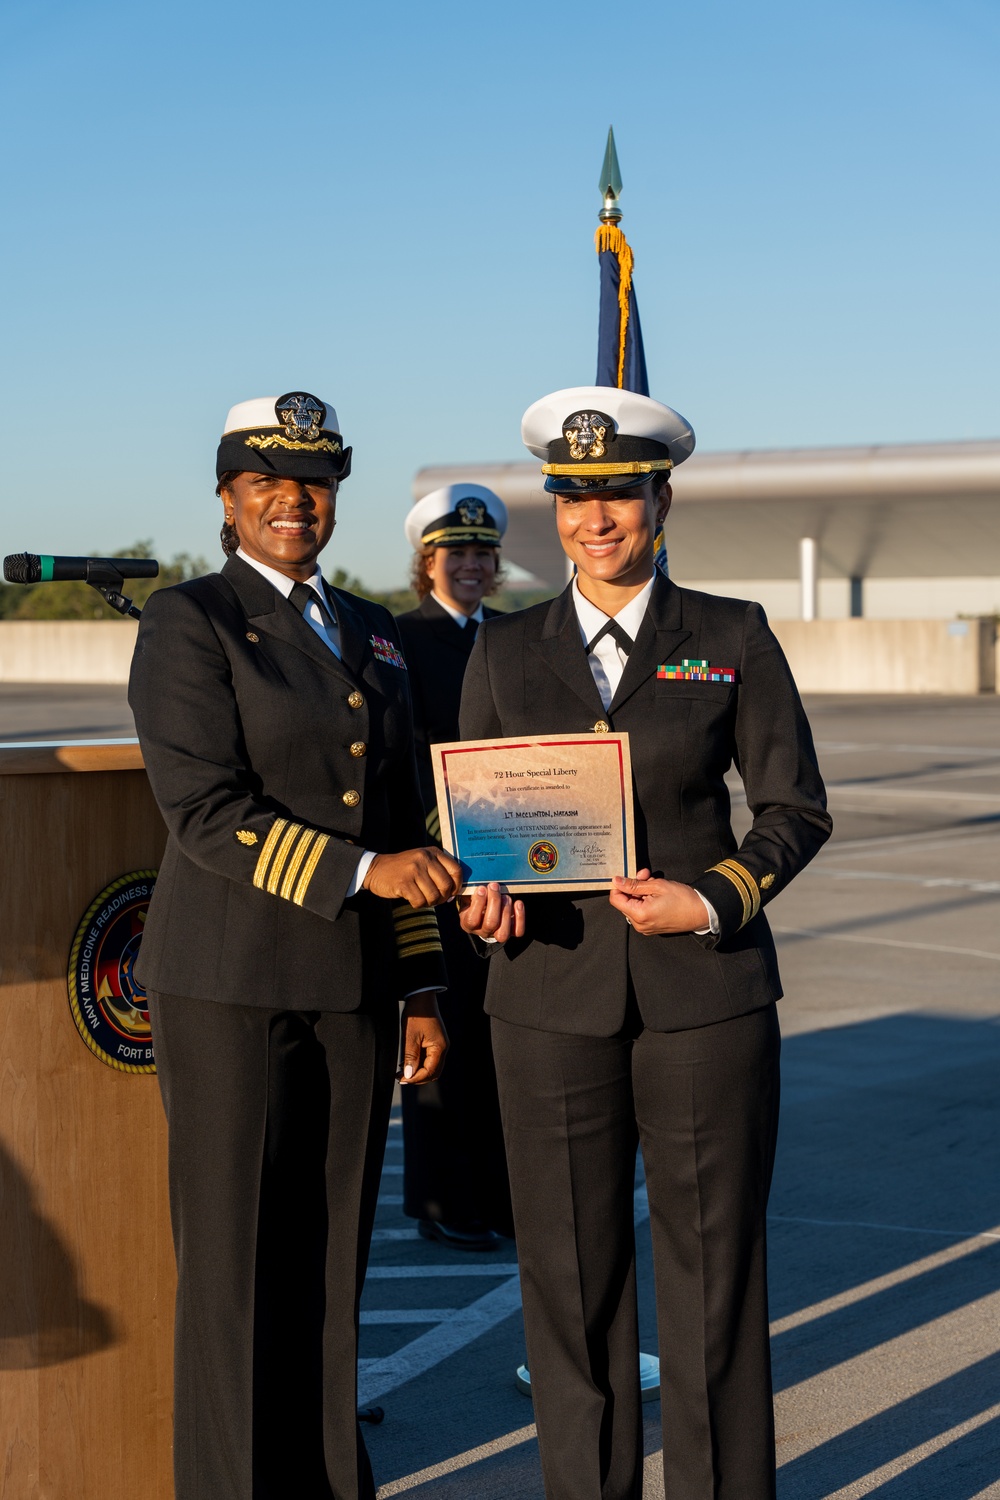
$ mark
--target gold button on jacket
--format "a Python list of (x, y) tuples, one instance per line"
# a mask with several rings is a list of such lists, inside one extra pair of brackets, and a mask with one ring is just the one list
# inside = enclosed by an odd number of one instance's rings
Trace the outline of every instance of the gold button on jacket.
[(366, 743), (361, 741), (357, 741), (350, 744), (349, 751), (352, 757), (359, 758), (365, 756), (367, 749)]
[(358, 791), (352, 789), (342, 793), (342, 800), (346, 806), (353, 808), (358, 806), (361, 800), (361, 797)]
[(350, 708), (355, 709), (361, 708), (364, 704), (364, 698), (361, 692), (354, 690), (349, 695), (347, 701)]
[(593, 727), (593, 732), (601, 734), (609, 732), (609, 724), (603, 720), (598, 720)]

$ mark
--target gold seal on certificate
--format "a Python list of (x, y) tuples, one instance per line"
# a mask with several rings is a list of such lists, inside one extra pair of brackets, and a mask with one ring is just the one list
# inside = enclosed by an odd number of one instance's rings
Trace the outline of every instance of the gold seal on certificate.
[(613, 876), (635, 874), (631, 764), (627, 733), (563, 734), (437, 744), (431, 747), (443, 846), (466, 867), (465, 889), (492, 881), (501, 882), (511, 893), (609, 890)]

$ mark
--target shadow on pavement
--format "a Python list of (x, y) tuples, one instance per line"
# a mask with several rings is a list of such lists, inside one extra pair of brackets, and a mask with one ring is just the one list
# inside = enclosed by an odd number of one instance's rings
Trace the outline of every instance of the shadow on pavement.
[[(992, 1409), (1000, 1388), (996, 1330), (980, 1326), (974, 1305), (1000, 1289), (1000, 1242), (984, 1238), (955, 1259), (932, 1259), (1000, 1223), (1000, 1022), (917, 1012), (791, 1036), (783, 1041), (783, 1109), (770, 1229), (772, 1319), (786, 1319), (882, 1277), (901, 1276), (899, 1284), (875, 1289), (848, 1306), (821, 1310), (773, 1339), (776, 1391), (792, 1412), (798, 1387), (824, 1376), (848, 1385), (844, 1408), (824, 1415), (807, 1451), (794, 1455), (794, 1431), (779, 1476), (780, 1500), (822, 1500)], [(532, 1405), (513, 1390), (512, 1374), (524, 1351), (519, 1318), (511, 1318), (487, 1336), (388, 1398), (386, 1424), (368, 1439), (377, 1477), (383, 1485), (504, 1437), (532, 1420)], [(893, 1479), (869, 1480), (863, 1491), (896, 1500), (969, 1500), (1000, 1479), (997, 1423), (990, 1421), (952, 1439)], [(518, 1500), (542, 1500), (536, 1445), (530, 1442), (425, 1482), (408, 1493), (439, 1497), (464, 1494)], [(897, 1397), (865, 1363), (890, 1341), (914, 1337), (934, 1322), (935, 1367), (908, 1367), (909, 1388)], [(649, 1232), (643, 1225), (638, 1234), (642, 1344), (655, 1348)], [(644, 1409), (647, 1453), (658, 1446), (658, 1404)], [(973, 1319), (974, 1343), (949, 1330), (948, 1315)]]

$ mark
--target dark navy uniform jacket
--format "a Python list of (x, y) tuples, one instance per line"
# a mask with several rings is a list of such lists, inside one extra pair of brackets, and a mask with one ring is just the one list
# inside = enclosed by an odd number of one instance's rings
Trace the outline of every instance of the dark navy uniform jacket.
[[(829, 836), (831, 825), (811, 734), (789, 667), (759, 605), (683, 589), (658, 575), (644, 619), (609, 711), (605, 711), (589, 668), (569, 587), (555, 600), (482, 625), (465, 677), (461, 714), (462, 738), (627, 730), (631, 741), (637, 866), (694, 886), (710, 900), (720, 918), (719, 936), (639, 935), (601, 893), (526, 897), (526, 936), (493, 951), (485, 1008), (506, 1021), (547, 1030), (608, 1037), (622, 1028), (630, 982), (645, 1026), (664, 1031), (698, 1027), (761, 1008), (781, 997), (774, 941), (762, 908), (805, 866)], [(659, 678), (657, 668), (689, 658), (736, 671), (734, 683)], [(742, 776), (753, 823), (741, 844), (732, 832), (726, 774), (734, 763)]]
[(219, 573), (153, 593), (142, 613), (128, 695), (153, 792), (168, 828), (169, 839), (145, 926), (136, 975), (148, 990), (247, 1005), (343, 1011), (445, 982), (435, 915), (362, 893), (346, 898), (362, 849), (393, 853), (427, 843), (415, 767), (409, 683), (392, 617), (385, 608), (333, 589), (343, 659), (339, 661), (296, 610), (258, 571), (233, 556)]
[[(427, 595), (417, 608), (396, 617), (411, 675), (418, 771), (425, 810), (429, 813), (437, 806), (430, 749), (431, 744), (457, 740), (459, 736), (459, 713), (463, 679), (476, 636), (475, 627), (460, 626), (432, 595)], [(498, 612), (483, 606), (484, 621), (497, 616)]]

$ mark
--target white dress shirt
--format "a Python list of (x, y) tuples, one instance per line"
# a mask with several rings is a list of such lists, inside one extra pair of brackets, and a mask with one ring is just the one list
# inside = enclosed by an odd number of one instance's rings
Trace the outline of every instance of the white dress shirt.
[[(339, 660), (341, 656), (339, 627), (329, 605), (325, 592), (321, 570), (317, 562), (313, 575), (304, 582), (316, 592), (317, 601), (309, 604), (302, 616)], [(269, 581), (288, 600), (296, 580), (251, 557), (239, 547), (236, 555)]]
[(432, 590), (431, 596), (449, 615), (463, 629), (470, 619), (478, 624), (482, 623), (484, 616), (482, 601), (470, 616), (460, 611), (439, 596)]
[[(647, 609), (655, 580), (655, 572), (649, 582), (616, 616), (610, 617), (583, 596), (579, 588), (578, 577), (573, 581), (573, 601), (584, 646), (595, 638), (611, 617), (635, 642)], [(628, 656), (611, 634), (605, 634), (588, 655), (588, 663), (605, 710), (609, 709), (623, 675)], [(708, 926), (695, 930), (698, 935), (718, 935), (720, 929), (718, 916), (713, 906), (701, 893), (697, 892), (706, 910)]]
[[(621, 680), (628, 657), (611, 634), (602, 637), (588, 657), (588, 663), (605, 710), (609, 709)], [(610, 617), (584, 597), (579, 588), (578, 579), (573, 580), (573, 600), (583, 641), (586, 646), (607, 624)], [(646, 586), (613, 618), (634, 642), (646, 612), (653, 588), (655, 574)]]

